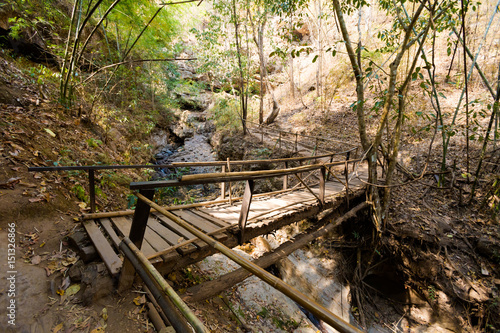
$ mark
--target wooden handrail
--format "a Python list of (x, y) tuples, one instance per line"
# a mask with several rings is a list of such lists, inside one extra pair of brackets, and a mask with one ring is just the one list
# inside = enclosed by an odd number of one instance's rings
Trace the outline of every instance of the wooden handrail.
[(317, 136), (313, 136), (297, 133), (299, 132), (291, 132), (283, 130), (270, 128), (270, 127), (260, 125), (260, 124), (252, 122), (247, 120), (246, 122), (257, 126), (260, 127), (261, 130), (265, 128), (266, 130), (273, 131), (277, 131), (279, 132), (297, 136), (301, 136), (307, 138), (317, 139), (325, 141), (340, 143), (352, 146), (357, 146), (357, 144), (353, 144), (351, 143), (333, 139), (325, 138)]
[(268, 170), (237, 172), (213, 173), (201, 174), (185, 175), (176, 180), (153, 181), (137, 182), (130, 183), (130, 188), (135, 190), (140, 189), (147, 189), (165, 187), (170, 187), (225, 182), (230, 182), (251, 180), (283, 176), (320, 169), (320, 168), (359, 162), (362, 159), (353, 159), (351, 160), (338, 162), (324, 163), (285, 169)]

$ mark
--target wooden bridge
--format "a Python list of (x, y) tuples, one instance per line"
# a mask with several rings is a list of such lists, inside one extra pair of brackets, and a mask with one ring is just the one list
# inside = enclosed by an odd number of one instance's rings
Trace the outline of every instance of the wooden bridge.
[[(327, 209), (332, 214), (342, 215), (349, 207), (364, 201), (364, 189), (367, 176), (367, 167), (360, 158), (350, 158), (353, 149), (339, 153), (330, 153), (317, 156), (245, 161), (199, 162), (175, 163), (162, 166), (105, 166), (32, 168), (33, 171), (47, 171), (55, 169), (86, 169), (89, 173), (91, 200), (94, 200), (94, 173), (101, 169), (151, 167), (177, 168), (182, 167), (220, 167), (220, 172), (184, 175), (172, 180), (151, 181), (131, 183), (130, 188), (137, 191), (138, 202), (135, 210), (84, 214), (83, 224), (98, 252), (112, 275), (120, 275), (120, 287), (131, 287), (136, 270), (145, 282), (153, 276), (157, 280), (149, 287), (165, 292), (172, 301), (180, 298), (165, 282), (161, 275), (199, 261), (207, 256), (219, 251), (282, 292), (334, 327), (343, 332), (360, 332), (358, 330), (296, 290), (230, 250), (234, 246), (244, 243), (257, 236), (267, 234), (282, 227), (307, 218), (314, 218)], [(154, 202), (155, 191), (160, 188), (197, 185), (219, 183), (221, 187), (221, 194), (218, 200), (177, 206), (163, 207)], [(255, 183), (277, 177), (283, 179), (283, 189), (267, 193), (255, 193)], [(182, 309), (189, 309), (179, 301), (178, 307), (197, 333), (207, 331), (198, 319), (189, 312), (185, 314)], [(245, 182), (243, 197), (234, 197), (232, 187), (236, 182)], [(247, 166), (257, 167), (258, 171), (242, 171)], [(189, 331), (187, 323), (184, 328), (179, 324), (178, 331)], [(120, 259), (121, 253), (125, 254), (126, 260)], [(143, 273), (145, 267), (150, 274)], [(96, 205), (91, 203), (92, 210)]]
[[(230, 166), (288, 164), (294, 163), (317, 162), (313, 164), (275, 170), (247, 171), (185, 175), (176, 180), (131, 183), (130, 187), (152, 200), (156, 188), (175, 187), (222, 182), (222, 193), (225, 194), (227, 185), (240, 181), (245, 181), (245, 191), (243, 197), (224, 197), (219, 200), (178, 206), (164, 207), (167, 211), (230, 248), (246, 242), (255, 237), (267, 234), (289, 224), (317, 216), (322, 211), (333, 208), (340, 214), (363, 197), (364, 185), (362, 180), (367, 178), (366, 166), (357, 159), (333, 162), (329, 162), (336, 154), (318, 156), (271, 160), (241, 161), (232, 161)], [(135, 211), (112, 212), (85, 214), (83, 223), (99, 253), (107, 265), (112, 275), (118, 273), (122, 262), (113, 248), (117, 249), (121, 237), (127, 236), (136, 243), (147, 258), (164, 274), (201, 260), (216, 251), (206, 243), (182, 227), (174, 220), (155, 210), (140, 213), (140, 200)], [(273, 177), (283, 177), (283, 189), (269, 193), (254, 194), (255, 182)], [(174, 167), (201, 166), (220, 166), (220, 162), (194, 163), (176, 163)], [(289, 187), (290, 175), (298, 181), (294, 187)], [(308, 180), (312, 178), (320, 179), (315, 183)]]

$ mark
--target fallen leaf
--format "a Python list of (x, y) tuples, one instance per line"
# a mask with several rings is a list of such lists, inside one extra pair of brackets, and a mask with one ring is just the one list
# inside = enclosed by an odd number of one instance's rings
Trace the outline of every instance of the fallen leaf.
[(75, 257), (70, 257), (72, 258), (67, 258), (67, 259), (62, 261), (62, 265), (67, 266), (69, 266), (75, 263), (79, 259)]
[(484, 264), (482, 262), (481, 264), (481, 274), (485, 276), (489, 276), (490, 274), (488, 270)]
[(65, 294), (65, 291), (61, 289), (59, 289), (55, 292), (58, 294), (62, 296)]
[(63, 323), (61, 323), (59, 324), (52, 329), (52, 333), (56, 333), (62, 330), (63, 328)]
[(47, 128), (44, 129), (50, 136), (55, 137), (56, 137), (56, 134), (51, 130)]
[(134, 304), (138, 305), (138, 306), (142, 304), (145, 304), (146, 303), (146, 299), (144, 295), (140, 295), (142, 296), (138, 296), (133, 300)]
[(67, 296), (71, 296), (74, 295), (80, 291), (80, 285), (78, 284), (74, 284), (72, 285), (66, 289), (66, 294)]
[(21, 182), (23, 181), (19, 182), (19, 186), (20, 185), (30, 188), (35, 188), (38, 186), (32, 183)]
[(101, 315), (104, 320), (107, 321), (108, 317), (107, 308), (103, 308), (101, 312)]
[(5, 182), (0, 182), (0, 188), (7, 188), (14, 189), (15, 185), (19, 183), (20, 183), (21, 178), (20, 177), (16, 177), (14, 178), (10, 178)]
[(31, 264), (36, 265), (38, 265), (41, 261), (41, 256), (37, 255), (35, 256), (31, 259)]
[(105, 332), (104, 328), (100, 327), (97, 328), (91, 331), (91, 333), (103, 333)]
[(29, 202), (33, 203), (43, 201), (43, 199), (41, 198), (31, 198), (30, 197)]
[(47, 243), (43, 242), (39, 245), (40, 248), (44, 246), (45, 246), (45, 244)]

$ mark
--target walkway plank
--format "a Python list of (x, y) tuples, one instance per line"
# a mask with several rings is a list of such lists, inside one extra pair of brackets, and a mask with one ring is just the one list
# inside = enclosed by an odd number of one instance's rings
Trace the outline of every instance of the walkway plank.
[(113, 243), (116, 246), (117, 250), (121, 241), (120, 239), (112, 227), (110, 219), (106, 218), (105, 219), (101, 219), (100, 222), (103, 227), (108, 235), (111, 239)]
[(83, 225), (96, 248), (100, 256), (111, 274), (114, 275), (118, 273), (122, 265), (122, 261), (115, 252), (103, 234), (94, 221), (90, 220), (83, 222)]
[(219, 227), (213, 224), (188, 210), (176, 210), (172, 212), (179, 217), (190, 223), (190, 224), (207, 233), (209, 232), (213, 232), (218, 231)]
[[(119, 229), (122, 234), (122, 236), (126, 236), (128, 237), (130, 232), (131, 226), (131, 221), (124, 217), (115, 217), (111, 219), (111, 220), (115, 226)], [(146, 238), (145, 238), (143, 242), (141, 248), (141, 250), (147, 258), (148, 256), (157, 252), (153, 248)]]
[(197, 239), (190, 244), (194, 246), (194, 250), (192, 246), (184, 246), (177, 249), (181, 254), (185, 254), (193, 252), (195, 249), (201, 250), (207, 248), (208, 244), (199, 239), (188, 231), (178, 225), (167, 217), (161, 214), (157, 213), (152, 213), (159, 221), (161, 225), (181, 235), (186, 240)]
[[(178, 235), (174, 233), (166, 227), (161, 224), (156, 218), (152, 216), (148, 220), (148, 227), (155, 231), (160, 237), (168, 241), (165, 236), (168, 235), (176, 235), (174, 239), (176, 241), (163, 248), (158, 249), (157, 248), (158, 252), (166, 249), (172, 245), (176, 245), (187, 239), (185, 239), (182, 235)], [(193, 252), (197, 249), (193, 244), (188, 244), (184, 246), (177, 249), (177, 251), (183, 255)]]

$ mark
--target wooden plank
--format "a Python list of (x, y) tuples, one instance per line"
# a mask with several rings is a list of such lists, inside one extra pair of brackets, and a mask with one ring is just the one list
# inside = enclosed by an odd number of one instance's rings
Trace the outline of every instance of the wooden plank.
[(147, 240), (156, 251), (161, 251), (171, 246), (173, 244), (168, 242), (156, 232), (155, 231), (157, 230), (152, 230), (150, 226), (150, 224), (155, 223), (156, 221), (153, 217), (149, 217), (148, 220), (148, 228), (146, 229), (145, 236)]
[(100, 219), (100, 223), (103, 227), (108, 235), (111, 239), (117, 249), (118, 249), (119, 245), (121, 241), (120, 239), (114, 230), (111, 224), (111, 221), (107, 218), (103, 218), (105, 219)]
[[(113, 223), (119, 230), (122, 234), (122, 236), (128, 235), (130, 234), (131, 226), (131, 221), (124, 217), (117, 217), (110, 219)], [(145, 240), (141, 246), (141, 251), (147, 256), (157, 252), (153, 248), (146, 238)]]
[(94, 221), (86, 221), (82, 223), (96, 248), (100, 256), (111, 274), (114, 275), (118, 273), (122, 265), (122, 261), (115, 252), (103, 234)]
[(167, 228), (179, 235), (183, 237), (187, 240), (189, 240), (197, 237), (188, 231), (183, 228), (182, 228), (172, 221), (167, 217), (161, 214), (157, 213), (153, 213), (153, 217), (154, 216), (160, 221), (162, 226)]
[[(152, 216), (148, 222), (148, 227), (150, 228), (166, 241), (168, 242), (168, 239), (165, 239), (164, 235), (168, 234), (170, 235), (175, 234), (176, 236), (175, 243), (171, 243), (170, 247), (177, 244), (181, 242), (181, 240), (186, 240), (183, 236), (173, 233), (173, 232), (153, 217)], [(197, 249), (195, 245), (191, 244), (187, 244), (179, 248), (176, 251), (183, 255), (188, 254), (193, 252)], [(164, 249), (160, 249), (158, 252), (162, 251)], [(195, 238), (197, 237), (192, 237)]]
[(199, 209), (195, 209), (197, 210), (189, 210), (193, 213), (197, 215), (198, 215), (206, 220), (208, 220), (213, 223), (221, 227), (226, 227), (232, 225), (232, 224), (212, 216), (204, 212)]
[(213, 232), (219, 229), (219, 227), (213, 224), (188, 210), (177, 210), (172, 212), (173, 213), (184, 220), (188, 222), (192, 225), (205, 232)]

